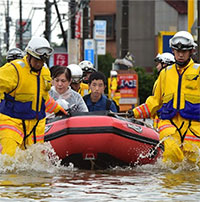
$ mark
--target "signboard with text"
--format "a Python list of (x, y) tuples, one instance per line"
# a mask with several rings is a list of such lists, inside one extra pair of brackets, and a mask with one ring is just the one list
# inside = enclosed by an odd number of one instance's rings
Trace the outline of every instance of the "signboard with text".
[[(22, 37), (23, 45), (22, 49), (26, 49), (25, 48), (30, 40), (32, 36), (32, 29), (31, 22), (33, 22), (29, 19), (22, 19), (21, 25), (22, 27)], [(20, 21), (18, 18), (16, 21), (16, 47), (20, 47), (19, 42), (20, 44)]]
[(81, 12), (80, 11), (76, 14), (75, 19), (75, 38), (76, 38), (80, 39), (81, 37)]
[(96, 40), (97, 44), (97, 54), (100, 55), (105, 55), (106, 53), (106, 21), (104, 20), (94, 20), (94, 39)]
[(138, 93), (138, 75), (136, 74), (132, 74), (129, 73), (125, 74), (118, 74), (118, 86), (121, 96), (120, 100), (120, 104), (135, 104), (137, 103)]
[(94, 64), (94, 54), (95, 44), (93, 39), (85, 39), (84, 42), (84, 60), (87, 60), (93, 63), (91, 64)]
[(68, 54), (66, 53), (54, 53), (53, 57), (53, 59), (54, 57), (53, 62), (54, 60), (53, 65), (57, 65), (66, 66), (68, 65)]

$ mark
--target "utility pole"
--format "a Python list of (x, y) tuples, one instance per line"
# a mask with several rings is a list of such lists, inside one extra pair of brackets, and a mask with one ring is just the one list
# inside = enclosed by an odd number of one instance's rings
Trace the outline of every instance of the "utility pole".
[(69, 3), (70, 15), (70, 20), (71, 34), (71, 39), (74, 39), (75, 37), (75, 22), (76, 8), (76, 4), (75, 0), (71, 0)]
[(197, 27), (198, 33), (197, 31), (198, 35), (198, 40), (197, 38), (198, 46), (198, 56), (197, 60), (199, 60), (196, 62), (200, 62), (200, 1), (197, 1), (198, 6), (197, 4), (197, 6), (198, 10), (197, 8), (198, 11), (197, 16), (198, 14), (197, 18), (198, 18), (197, 23)]
[(89, 9), (89, 4), (90, 0), (86, 0), (84, 5), (83, 6), (83, 24), (82, 33), (83, 31), (82, 40), (82, 58), (84, 58), (84, 40), (89, 38), (90, 34), (90, 20), (89, 11), (90, 7)]
[(22, 16), (22, 0), (19, 0), (19, 40), (20, 38), (19, 43), (19, 48), (22, 49), (23, 49), (23, 31)]
[(56, 1), (57, 0), (54, 0), (54, 3), (58, 18), (60, 26), (61, 29), (64, 42), (64, 44), (67, 52), (67, 40), (66, 36), (62, 23), (60, 15)]
[(122, 19), (121, 36), (121, 57), (123, 58), (125, 56), (129, 49), (128, 45), (129, 37), (129, 33), (128, 35), (129, 29), (128, 31), (129, 23), (129, 0), (122, 0)]
[(45, 0), (45, 29), (44, 34), (46, 39), (50, 42), (51, 40), (51, 5), (53, 4), (48, 1), (50, 0)]
[(77, 9), (76, 8), (77, 5), (75, 0), (70, 0), (69, 5), (69, 21), (68, 38), (68, 63), (71, 64), (73, 63), (76, 64), (78, 63), (80, 54), (80, 42), (75, 36), (75, 27), (76, 29), (75, 21)]
[(10, 31), (9, 26), (10, 28), (9, 24), (10, 20), (9, 13), (9, 0), (7, 0), (7, 5), (6, 20), (6, 48), (8, 52), (9, 48), (9, 44), (10, 36)]

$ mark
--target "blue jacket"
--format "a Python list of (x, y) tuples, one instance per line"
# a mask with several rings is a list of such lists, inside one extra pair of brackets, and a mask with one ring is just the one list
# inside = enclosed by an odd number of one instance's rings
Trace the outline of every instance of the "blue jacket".
[(88, 108), (88, 109), (90, 112), (93, 111), (98, 111), (111, 110), (113, 112), (117, 112), (117, 109), (113, 101), (112, 100), (109, 108), (110, 109), (106, 109), (107, 103), (108, 98), (104, 95), (102, 95), (100, 99), (99, 98), (98, 102), (94, 103), (91, 102), (90, 96), (87, 96), (86, 99), (84, 99)]

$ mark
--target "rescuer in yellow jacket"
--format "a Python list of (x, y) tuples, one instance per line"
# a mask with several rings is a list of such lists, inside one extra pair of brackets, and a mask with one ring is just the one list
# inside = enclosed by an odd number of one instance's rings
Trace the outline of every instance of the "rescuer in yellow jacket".
[(118, 79), (117, 75), (118, 75), (117, 71), (111, 70), (110, 75), (110, 93), (109, 98), (110, 98), (115, 102), (118, 107), (119, 107), (119, 101), (121, 97), (121, 96), (118, 86)]
[(23, 51), (21, 49), (17, 48), (12, 48), (8, 50), (6, 57), (7, 62), (10, 62), (16, 59), (22, 59), (24, 55), (23, 56)]
[(96, 70), (91, 62), (86, 60), (84, 60), (80, 62), (79, 65), (73, 64), (71, 64), (67, 67), (69, 67), (72, 73), (72, 80), (71, 85), (72, 89), (79, 93), (82, 97), (90, 93), (89, 87), (88, 84), (88, 79), (91, 73), (96, 71)]
[(88, 94), (89, 88), (88, 84), (86, 84), (82, 82), (83, 78), (83, 71), (79, 65), (74, 64), (70, 64), (69, 66), (68, 64), (68, 68), (71, 70), (72, 76), (72, 80), (70, 85), (72, 89), (79, 93), (82, 97), (83, 97), (83, 96)]
[(191, 34), (185, 31), (179, 31), (170, 40), (170, 46), (172, 49), (175, 56), (176, 64), (169, 66), (165, 69), (162, 70), (158, 78), (157, 85), (153, 96), (148, 97), (145, 104), (140, 105), (128, 113), (136, 118), (143, 118), (152, 117), (159, 109), (160, 117), (160, 121), (158, 127), (160, 136), (160, 140), (164, 141), (164, 146), (163, 161), (176, 163), (185, 160), (192, 163), (200, 163), (199, 153), (200, 147), (200, 64), (195, 64), (191, 57), (197, 44), (195, 43)]
[[(53, 50), (50, 46), (49, 42), (44, 38), (40, 37), (33, 37), (29, 42), (26, 48), (27, 55), (20, 59), (14, 60), (0, 68), (0, 139), (0, 153), (5, 154), (14, 155), (17, 147), (24, 149), (28, 145), (38, 142), (44, 142), (45, 117), (45, 103), (50, 99), (48, 92), (51, 87), (51, 79), (48, 67), (44, 66), (44, 63), (53, 52)], [(54, 111), (56, 114), (59, 110), (63, 110), (58, 104), (54, 107)]]
[(79, 91), (78, 91), (81, 95), (82, 97), (90, 93), (91, 91), (89, 89), (88, 82), (90, 75), (94, 72), (96, 72), (96, 69), (95, 69), (93, 64), (89, 61), (88, 60), (84, 60), (80, 62), (79, 65), (81, 68), (83, 72), (82, 82), (81, 82)]
[(83, 72), (82, 81), (80, 84), (80, 87), (78, 92), (80, 93), (82, 97), (90, 93), (91, 91), (89, 90), (88, 81), (90, 75), (94, 72), (96, 72), (96, 70), (91, 62), (86, 60), (84, 60), (80, 62), (79, 65), (81, 68)]
[(79, 65), (81, 68), (83, 72), (83, 83), (88, 84), (89, 76), (94, 72), (96, 72), (96, 70), (91, 62), (86, 60), (84, 60), (80, 62)]
[[(166, 67), (175, 63), (175, 59), (173, 54), (166, 52), (161, 54), (158, 53), (154, 60), (156, 63), (156, 68), (158, 73), (158, 77), (162, 69), (166, 68)], [(153, 116), (153, 125), (155, 129), (158, 129), (159, 118), (157, 114), (156, 113), (154, 118)], [(155, 89), (157, 85), (158, 80), (156, 80), (154, 84), (152, 94), (154, 94)]]

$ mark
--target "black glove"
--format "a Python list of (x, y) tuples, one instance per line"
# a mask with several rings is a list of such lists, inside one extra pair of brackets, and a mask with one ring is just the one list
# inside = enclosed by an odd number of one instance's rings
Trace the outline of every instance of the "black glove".
[(66, 116), (67, 114), (66, 110), (65, 112), (61, 110), (59, 111), (56, 113), (55, 112), (55, 116)]
[(130, 118), (134, 117), (134, 114), (132, 109), (131, 109), (129, 110), (128, 111), (128, 118)]

